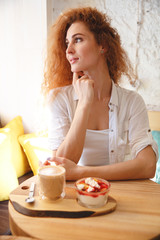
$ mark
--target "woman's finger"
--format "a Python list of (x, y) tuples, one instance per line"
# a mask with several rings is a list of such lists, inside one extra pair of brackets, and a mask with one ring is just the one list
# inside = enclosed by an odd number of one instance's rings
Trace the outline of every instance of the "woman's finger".
[(78, 73), (74, 72), (73, 75), (73, 82), (71, 83), (75, 84), (78, 79)]
[(52, 161), (56, 163), (56, 165), (64, 164), (63, 163), (63, 159), (59, 157), (54, 157), (53, 156)]
[(73, 84), (75, 84), (75, 82), (79, 79), (80, 79), (84, 76), (85, 76), (83, 72), (82, 71), (80, 72), (74, 72), (73, 75)]
[(78, 72), (78, 78), (80, 78), (84, 76), (84, 75), (83, 71), (79, 71), (81, 72)]

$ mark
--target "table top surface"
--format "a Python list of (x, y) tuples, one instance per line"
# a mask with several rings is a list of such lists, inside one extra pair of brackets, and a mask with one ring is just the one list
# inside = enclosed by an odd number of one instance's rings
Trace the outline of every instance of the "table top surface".
[(0, 238), (0, 240), (39, 240), (37, 239), (28, 237), (20, 236), (15, 236), (5, 235), (1, 235)]
[[(15, 210), (11, 202), (9, 202), (9, 209), (10, 227), (13, 235), (22, 236), (27, 236), (40, 239), (52, 239), (75, 240), (116, 239), (130, 240), (147, 239), (151, 239), (160, 234), (160, 185), (150, 180), (129, 180), (127, 181), (111, 181), (111, 189), (109, 195), (117, 200), (117, 207), (113, 212), (98, 216), (74, 219), (70, 218), (60, 218), (30, 217), (21, 214)], [(33, 181), (37, 181), (37, 175), (20, 184), (21, 187), (28, 185)], [(74, 182), (67, 182), (67, 186), (74, 187)], [(25, 194), (27, 195), (29, 190), (27, 190)]]

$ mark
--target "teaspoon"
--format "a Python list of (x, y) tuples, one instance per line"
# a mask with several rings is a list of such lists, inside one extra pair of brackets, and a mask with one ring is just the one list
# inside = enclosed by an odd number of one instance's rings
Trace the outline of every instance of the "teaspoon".
[(34, 196), (34, 194), (35, 182), (32, 182), (30, 187), (29, 194), (29, 196), (24, 200), (28, 203), (31, 203), (35, 201), (33, 200), (35, 200), (33, 196)]

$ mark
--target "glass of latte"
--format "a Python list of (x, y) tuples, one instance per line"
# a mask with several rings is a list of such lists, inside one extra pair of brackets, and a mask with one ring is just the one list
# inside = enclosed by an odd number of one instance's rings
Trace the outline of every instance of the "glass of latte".
[(64, 168), (60, 166), (54, 166), (48, 165), (50, 166), (44, 166), (39, 168), (38, 172), (39, 188), (39, 194), (41, 198), (42, 199), (46, 199), (55, 200), (59, 198), (64, 197), (65, 193), (64, 194), (65, 180), (65, 168)]

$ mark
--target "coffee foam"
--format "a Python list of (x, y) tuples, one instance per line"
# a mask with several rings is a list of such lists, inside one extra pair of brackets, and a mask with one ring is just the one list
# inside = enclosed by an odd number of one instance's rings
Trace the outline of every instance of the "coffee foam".
[(54, 166), (51, 167), (50, 165), (49, 167), (45, 167), (40, 169), (39, 174), (47, 176), (52, 176), (59, 175), (65, 172), (64, 171), (62, 168)]

